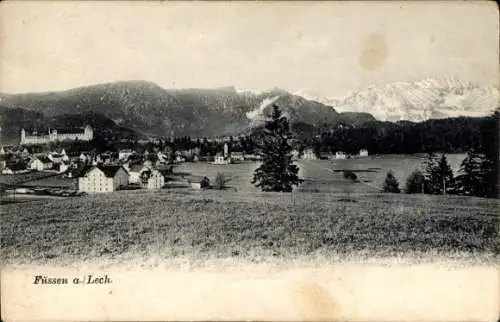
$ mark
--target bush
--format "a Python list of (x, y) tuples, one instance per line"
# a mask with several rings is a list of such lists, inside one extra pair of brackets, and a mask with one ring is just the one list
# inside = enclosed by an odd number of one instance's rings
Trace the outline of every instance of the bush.
[(387, 174), (385, 180), (383, 184), (383, 192), (390, 193), (400, 193), (399, 184), (392, 171), (390, 170)]
[(411, 173), (407, 179), (405, 188), (405, 192), (408, 194), (423, 193), (425, 192), (425, 177), (421, 171), (417, 170), (416, 170)]
[(219, 190), (223, 190), (227, 188), (227, 182), (231, 181), (225, 177), (224, 173), (217, 173), (215, 180), (215, 189)]
[(349, 179), (356, 182), (357, 178), (356, 174), (352, 171), (348, 170), (344, 170), (343, 172), (343, 176), (345, 179)]

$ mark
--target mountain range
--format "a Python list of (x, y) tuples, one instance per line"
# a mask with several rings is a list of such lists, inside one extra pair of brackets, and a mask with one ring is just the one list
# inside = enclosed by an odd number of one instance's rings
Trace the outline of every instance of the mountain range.
[(2, 142), (18, 141), (21, 128), (30, 128), (65, 127), (77, 124), (79, 118), (81, 125), (88, 123), (99, 131), (113, 129), (127, 129), (140, 136), (157, 136), (161, 137), (176, 136), (209, 136), (232, 135), (243, 133), (262, 124), (272, 103), (278, 104), (292, 124), (303, 123), (314, 125), (347, 123), (352, 124), (362, 124), (369, 121), (375, 121), (374, 117), (366, 113), (339, 113), (333, 108), (324, 104), (306, 99), (277, 88), (259, 94), (248, 92), (241, 93), (232, 87), (209, 89), (164, 89), (153, 83), (141, 81), (126, 81), (82, 87), (59, 92), (16, 94), (0, 94), (0, 125), (2, 129)]
[(343, 98), (329, 98), (311, 94), (306, 91), (299, 91), (294, 94), (332, 106), (338, 111), (364, 112), (369, 113), (379, 120), (384, 121), (398, 121), (405, 120), (417, 122), (433, 119), (462, 116), (480, 117), (490, 114), (498, 107), (500, 97), (498, 89), (492, 86), (482, 86), (454, 78), (444, 78), (438, 79), (430, 78), (414, 82), (396, 82), (377, 87), (373, 86), (365, 89), (353, 92)]
[(425, 80), (418, 82), (401, 82), (354, 92), (342, 99), (331, 99), (309, 95), (305, 92), (293, 93), (277, 88), (258, 93), (247, 91), (238, 91), (233, 87), (209, 89), (165, 89), (151, 82), (139, 81), (127, 81), (94, 85), (57, 92), (14, 94), (0, 94), (0, 112), (1, 140), (3, 144), (18, 144), (20, 128), (36, 128), (77, 126), (89, 123), (98, 131), (120, 133), (117, 135), (158, 136), (207, 136), (234, 135), (247, 132), (263, 123), (272, 104), (279, 105), (293, 126), (302, 127), (335, 126), (339, 124), (360, 125), (378, 120), (396, 121), (400, 120), (421, 121), (430, 118), (440, 118), (461, 115), (475, 116), (486, 115), (498, 105), (498, 90), (492, 87), (484, 87), (454, 80)]

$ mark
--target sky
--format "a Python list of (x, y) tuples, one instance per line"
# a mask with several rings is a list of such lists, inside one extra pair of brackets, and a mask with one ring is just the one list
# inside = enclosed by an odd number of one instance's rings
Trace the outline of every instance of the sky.
[(343, 97), (353, 90), (399, 81), (415, 81), (427, 78), (453, 77), (483, 85), (499, 86), (499, 68), (498, 11), (494, 2), (450, 2), (440, 3), (374, 2), (256, 3), (183, 3), (151, 2), (8, 1), (0, 3), (0, 92), (13, 93), (63, 90), (80, 86), (124, 80), (142, 80), (154, 82), (165, 88), (208, 88), (228, 86), (249, 90), (263, 90), (278, 86), (291, 92), (306, 91), (330, 97)]

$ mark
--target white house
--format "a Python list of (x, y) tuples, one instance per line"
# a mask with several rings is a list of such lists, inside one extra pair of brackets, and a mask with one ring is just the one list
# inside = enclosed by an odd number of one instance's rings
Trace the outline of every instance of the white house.
[(60, 153), (62, 157), (62, 161), (65, 162), (69, 162), (70, 159), (65, 150), (66, 149), (62, 149), (61, 153)]
[(84, 163), (88, 163), (86, 162), (90, 161), (90, 157), (85, 154), (86, 153), (81, 153), (79, 157), (80, 162)]
[(225, 156), (219, 153), (216, 154), (213, 164), (224, 165), (226, 165), (230, 163), (229, 157), (225, 157)]
[(188, 182), (194, 190), (195, 189), (201, 189), (208, 188), (210, 184), (210, 181), (208, 177), (204, 176), (191, 176), (188, 180)]
[(103, 166), (94, 166), (85, 172), (84, 172), (82, 177), (78, 178), (78, 183), (79, 191), (90, 193), (102, 193), (115, 191), (128, 184), (128, 178), (129, 176), (125, 169), (121, 166)]
[(231, 160), (238, 161), (244, 161), (244, 156), (242, 152), (232, 152), (231, 155)]
[(315, 160), (317, 159), (316, 155), (312, 149), (307, 149), (303, 151), (302, 159)]
[(57, 168), (58, 172), (61, 173), (67, 172), (70, 168), (70, 164), (69, 166), (68, 164), (63, 162), (64, 163), (60, 163)]
[(339, 152), (336, 152), (335, 158), (338, 159), (346, 159), (347, 157), (345, 153), (341, 151), (337, 151)]
[(368, 155), (368, 150), (364, 149), (361, 149), (359, 152), (359, 156), (362, 157), (367, 157)]
[(128, 149), (124, 149), (119, 151), (118, 156), (119, 160), (126, 160), (135, 153), (135, 151)]
[(145, 171), (151, 170), (151, 168), (147, 166), (143, 165), (133, 165), (127, 168), (127, 170), (129, 175), (129, 183), (132, 184), (140, 183), (141, 181), (141, 173)]
[[(63, 158), (65, 157), (61, 154), (56, 152), (51, 152), (53, 153), (48, 154), (48, 158), (52, 161), (53, 164), (58, 164), (64, 161)], [(67, 156), (66, 157), (67, 159)]]
[(156, 170), (146, 169), (148, 170), (143, 171), (140, 175), (141, 186), (150, 190), (157, 189), (159, 189), (163, 187), (165, 183), (165, 179), (163, 175), (160, 171)]
[(54, 166), (52, 162), (48, 157), (44, 156), (38, 156), (40, 157), (36, 157), (30, 161), (29, 166), (30, 170), (42, 171), (50, 169)]

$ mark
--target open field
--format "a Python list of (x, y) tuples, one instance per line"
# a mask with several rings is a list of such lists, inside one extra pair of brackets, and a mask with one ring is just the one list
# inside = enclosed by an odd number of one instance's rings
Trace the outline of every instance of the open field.
[(71, 188), (78, 189), (78, 178), (65, 178), (60, 174), (54, 176), (42, 178), (37, 180), (34, 180), (23, 183), (23, 186), (28, 187), (52, 187)]
[[(393, 171), (401, 186), (403, 188), (407, 178), (412, 171), (420, 168), (425, 156), (395, 155), (382, 155), (356, 159), (334, 160), (299, 160), (295, 163), (300, 167), (299, 176), (306, 181), (298, 189), (304, 191), (324, 192), (361, 193), (378, 192), (381, 188), (386, 175), (389, 170)], [(259, 191), (250, 183), (254, 170), (260, 165), (255, 162), (245, 162), (240, 164), (222, 165), (215, 165), (204, 163), (187, 163), (176, 165), (173, 172), (180, 172), (208, 176), (212, 181), (218, 172), (223, 172), (227, 177), (232, 179), (228, 184), (239, 191), (254, 193)], [(461, 154), (451, 154), (446, 157), (456, 174), (465, 155)], [(354, 183), (343, 178), (343, 174), (341, 170), (351, 170), (355, 172), (360, 182)]]
[(60, 176), (56, 173), (46, 172), (40, 172), (32, 171), (32, 172), (20, 174), (8, 175), (0, 174), (0, 184), (13, 185), (20, 185), (28, 182), (46, 179), (47, 180), (55, 176)]
[(498, 254), (498, 201), (467, 197), (378, 194), (345, 194), (296, 192), (292, 194), (262, 193), (249, 194), (225, 191), (197, 191), (169, 189), (155, 192), (129, 191), (75, 198), (3, 205), (1, 215), (2, 224), (1, 231), (2, 258), (5, 263), (58, 263), (97, 259), (118, 262), (132, 259), (156, 257), (162, 260), (184, 257), (200, 260), (227, 258), (255, 261), (261, 261), (267, 258), (318, 258), (326, 260), (335, 258), (403, 256), (418, 261), (435, 255), (472, 261), (492, 261)]

